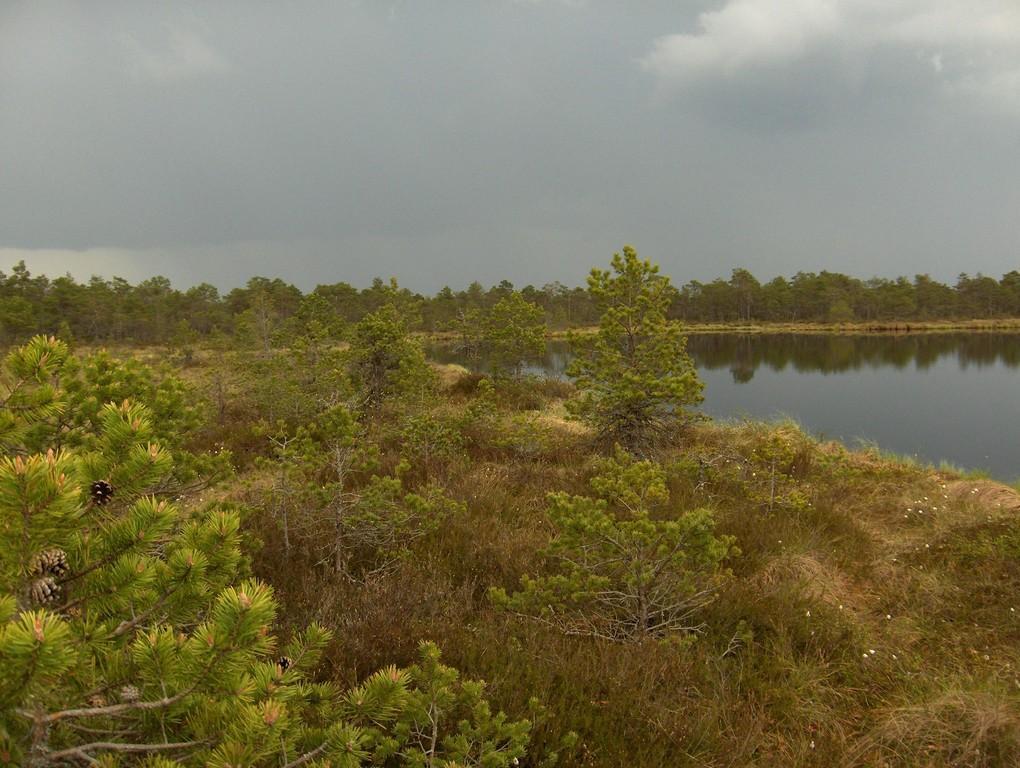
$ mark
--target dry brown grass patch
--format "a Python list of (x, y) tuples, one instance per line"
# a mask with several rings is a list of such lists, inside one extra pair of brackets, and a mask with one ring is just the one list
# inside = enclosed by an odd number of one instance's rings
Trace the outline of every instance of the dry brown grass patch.
[(806, 596), (822, 601), (834, 606), (846, 605), (850, 606), (862, 601), (853, 594), (854, 590), (846, 576), (807, 553), (795, 554), (780, 554), (768, 562), (765, 566), (754, 578), (758, 586), (767, 592), (791, 583), (799, 583), (804, 587)]
[(1011, 512), (1020, 512), (1020, 493), (1008, 486), (994, 481), (983, 480), (959, 480), (948, 483), (946, 493), (954, 501), (977, 505), (988, 511)]
[(1020, 759), (1020, 714), (1015, 703), (1003, 695), (989, 691), (969, 691), (953, 690), (918, 704), (886, 709), (876, 728), (862, 739), (850, 756), (847, 765), (874, 765), (873, 760), (881, 759), (884, 764), (911, 766), (967, 766), (975, 768), (990, 768), (1017, 764)]

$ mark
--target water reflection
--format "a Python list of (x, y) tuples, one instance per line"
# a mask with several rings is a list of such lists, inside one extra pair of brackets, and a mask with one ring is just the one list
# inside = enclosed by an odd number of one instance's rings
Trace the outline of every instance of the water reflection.
[(690, 337), (688, 348), (698, 367), (711, 370), (729, 368), (736, 383), (750, 382), (759, 367), (765, 366), (774, 371), (781, 371), (789, 367), (798, 372), (840, 373), (868, 368), (912, 368), (922, 371), (932, 368), (939, 360), (947, 357), (956, 360), (960, 367), (1005, 365), (1010, 368), (1020, 367), (1020, 334), (957, 333), (945, 334), (835, 336), (795, 334), (771, 335), (698, 335)]
[[(689, 336), (688, 349), (698, 368), (710, 370), (729, 369), (735, 383), (751, 382), (757, 369), (764, 367), (774, 371), (783, 371), (789, 368), (795, 372), (833, 374), (859, 370), (886, 368), (928, 370), (945, 358), (953, 359), (961, 369), (1001, 365), (1010, 368), (1020, 368), (1020, 334), (996, 333), (931, 333), (908, 335), (868, 335), (846, 336), (798, 334), (704, 334)], [(531, 361), (527, 368), (533, 374), (562, 377), (572, 356), (569, 343), (563, 341), (551, 341), (544, 357)], [(461, 364), (478, 371), (488, 371), (490, 367), (484, 355), (470, 360), (458, 352), (454, 345), (444, 344), (431, 347), (428, 354), (438, 362)]]
[[(1020, 478), (1020, 398), (1016, 397), (1020, 356), (1020, 334), (955, 333), (888, 336), (766, 335), (696, 335), (689, 338), (689, 350), (706, 385), (703, 410), (714, 418), (791, 416), (811, 432), (851, 443), (861, 440), (877, 442), (882, 448), (933, 462), (946, 460), (967, 468), (983, 468), (1005, 481)], [(553, 342), (543, 358), (532, 362), (530, 373), (562, 378), (571, 356), (567, 342)], [(458, 362), (480, 371), (489, 369), (485, 359), (468, 361), (450, 346), (436, 346), (429, 352), (439, 362)]]

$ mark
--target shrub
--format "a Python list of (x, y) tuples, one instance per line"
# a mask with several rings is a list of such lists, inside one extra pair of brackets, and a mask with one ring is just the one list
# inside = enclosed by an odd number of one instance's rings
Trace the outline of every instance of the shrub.
[(522, 590), (510, 596), (498, 587), (489, 593), (497, 605), (559, 626), (570, 634), (582, 634), (618, 640), (700, 631), (699, 611), (711, 601), (728, 573), (721, 567), (724, 559), (735, 552), (733, 537), (715, 535), (713, 515), (708, 509), (687, 510), (674, 519), (654, 519), (651, 513), (667, 504), (668, 494), (662, 469), (650, 461), (637, 461), (619, 449), (615, 457), (602, 463), (600, 472), (590, 483), (598, 498), (550, 493), (548, 513), (557, 533), (546, 551), (556, 566), (553, 575), (522, 579)]
[(520, 376), (525, 362), (544, 354), (546, 347), (546, 331), (543, 309), (525, 299), (519, 292), (513, 291), (496, 303), (489, 312), (484, 322), (484, 340), (489, 352), (493, 371), (498, 375), (509, 374), (516, 378)]
[(701, 402), (703, 386), (686, 351), (686, 340), (679, 322), (666, 319), (674, 292), (668, 279), (658, 274), (658, 267), (638, 259), (636, 251), (629, 246), (612, 258), (612, 271), (594, 269), (588, 279), (589, 293), (602, 311), (597, 335), (572, 337), (578, 352), (566, 372), (576, 383), (579, 395), (567, 404), (573, 414), (592, 425), (606, 443), (618, 443), (629, 449), (641, 449), (667, 427), (684, 419), (686, 407)]
[[(424, 648), (421, 663), (409, 670), (383, 669), (352, 690), (307, 679), (331, 635), (314, 625), (281, 645), (272, 631), (277, 607), (271, 587), (245, 576), (246, 564), (240, 549), (240, 509), (219, 503), (186, 512), (156, 494), (174, 465), (170, 453), (155, 443), (149, 409), (128, 403), (104, 405), (79, 448), (31, 454), (19, 440), (42, 421), (64, 411), (59, 392), (50, 380), (67, 349), (58, 341), (39, 338), (9, 356), (0, 377), (7, 391), (0, 412), (8, 455), (0, 460), (0, 695), (0, 762), (30, 766), (70, 764), (231, 767), (325, 765), (353, 767), (368, 764), (451, 766), (458, 760), (500, 768), (524, 755), (531, 725), (490, 711), (480, 683), (460, 680), (456, 672), (441, 665), (435, 647)], [(381, 481), (364, 513), (375, 514), (397, 491)]]

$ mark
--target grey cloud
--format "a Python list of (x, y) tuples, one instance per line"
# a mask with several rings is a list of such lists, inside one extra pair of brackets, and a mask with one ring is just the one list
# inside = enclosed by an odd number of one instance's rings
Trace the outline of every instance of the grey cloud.
[(910, 14), (875, 47), (860, 43), (876, 24), (862, 22), (861, 0), (824, 34), (808, 23), (791, 39), (787, 31), (754, 32), (751, 60), (702, 53), (697, 68), (676, 58), (676, 36), (727, 46), (730, 38), (699, 24), (699, 14), (765, 0), (696, 3), (523, 2), (435, 3), (154, 4), (98, 2), (13, 3), (0, 13), (0, 257), (78, 274), (119, 272), (135, 278), (161, 272), (186, 285), (208, 279), (226, 288), (259, 271), (303, 284), (395, 274), (420, 290), (507, 277), (517, 282), (582, 281), (586, 270), (629, 241), (680, 280), (714, 277), (742, 264), (763, 275), (825, 267), (862, 275), (1014, 269), (1020, 244), (1017, 115), (993, 95), (1009, 90), (1011, 16), (999, 32), (990, 10), (967, 36), (932, 38), (945, 23), (909, 24)]

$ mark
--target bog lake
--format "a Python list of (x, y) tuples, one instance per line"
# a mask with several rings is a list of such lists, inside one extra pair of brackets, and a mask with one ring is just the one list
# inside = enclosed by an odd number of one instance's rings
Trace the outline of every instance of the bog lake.
[[(983, 332), (886, 335), (765, 334), (691, 334), (687, 347), (705, 384), (702, 412), (716, 419), (793, 419), (815, 436), (838, 439), (853, 447), (865, 444), (930, 463), (948, 462), (963, 469), (984, 470), (997, 479), (1013, 482), (1020, 477), (1020, 334)], [(529, 373), (562, 378), (572, 353), (567, 341), (552, 341), (544, 358), (530, 362)], [(452, 345), (434, 345), (428, 350), (433, 360), (485, 370), (485, 360), (469, 362)]]

